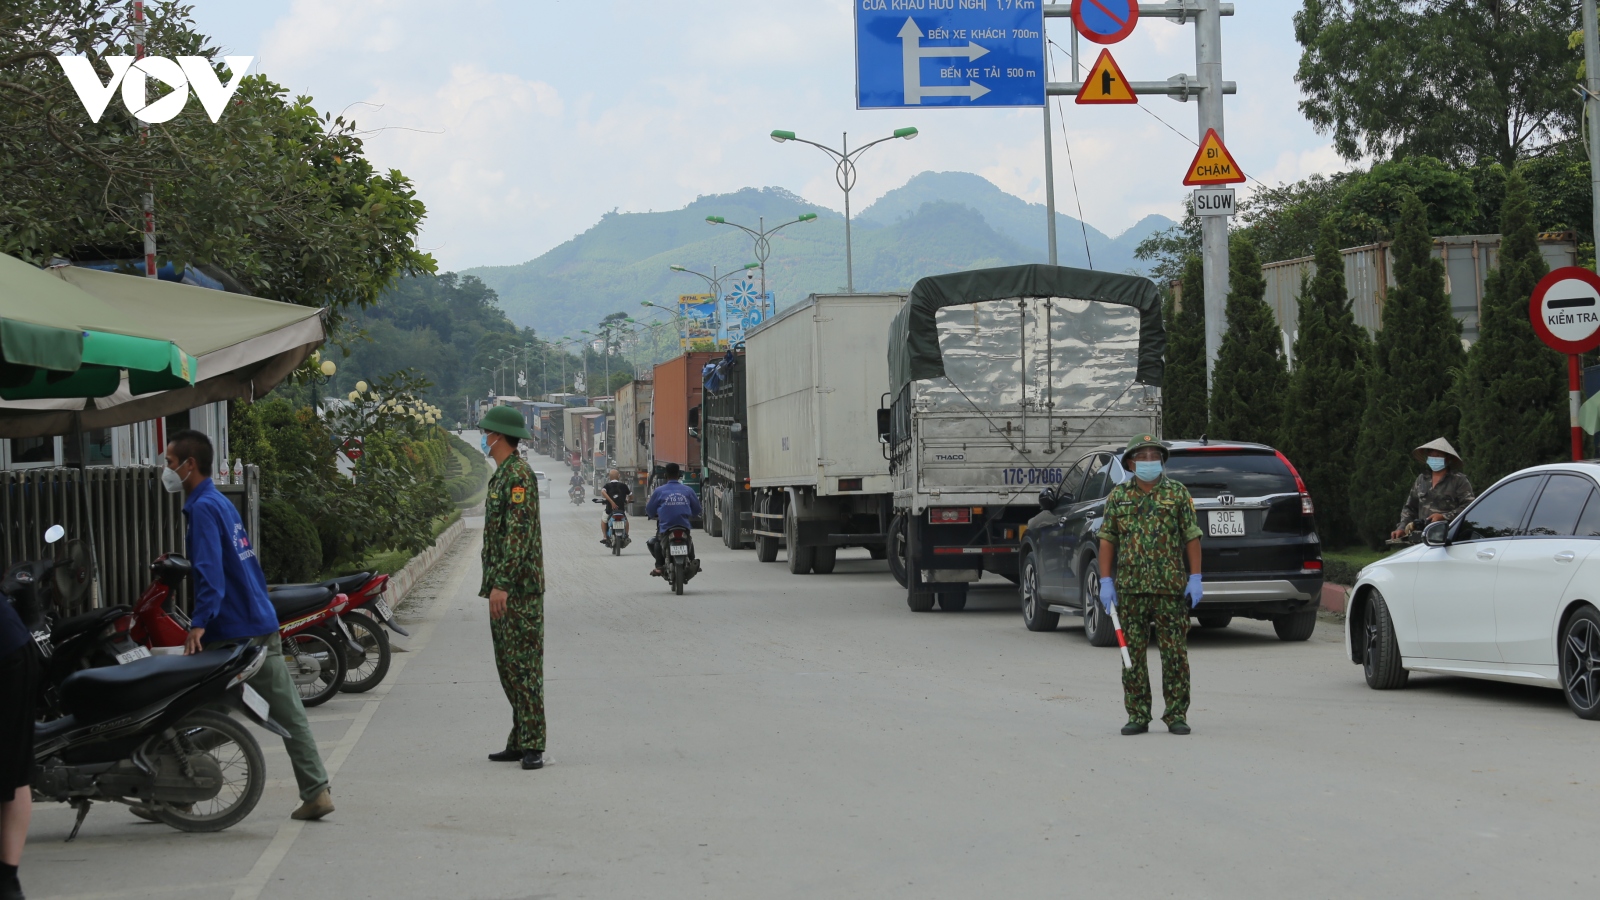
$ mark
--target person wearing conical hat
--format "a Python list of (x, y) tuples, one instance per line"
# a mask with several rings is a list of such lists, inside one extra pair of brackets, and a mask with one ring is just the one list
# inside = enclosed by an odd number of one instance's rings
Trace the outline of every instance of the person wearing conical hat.
[(488, 755), (492, 761), (520, 762), (523, 769), (542, 769), (546, 730), (542, 688), (543, 594), (545, 589), (537, 478), (517, 450), (518, 441), (531, 438), (521, 414), (509, 406), (495, 406), (478, 423), (497, 468), (488, 481), (485, 507), (480, 596), (489, 599), (491, 634), (499, 678), (512, 708), (513, 724), (504, 749)]
[(1192, 733), (1185, 717), (1190, 703), (1190, 672), (1185, 641), (1192, 608), (1202, 599), (1200, 530), (1191, 495), (1185, 486), (1164, 474), (1168, 453), (1166, 445), (1149, 433), (1132, 438), (1122, 456), (1122, 466), (1135, 477), (1113, 488), (1106, 500), (1104, 518), (1099, 533), (1102, 574), (1099, 584), (1099, 599), (1108, 611), (1118, 608), (1132, 666), (1123, 670), (1124, 704), (1129, 720), (1120, 732), (1124, 735), (1146, 734), (1151, 718), (1151, 690), (1146, 652), (1153, 625), (1160, 653), (1165, 722), (1170, 733), (1181, 735)]
[(1401, 513), (1401, 520), (1390, 536), (1394, 539), (1401, 539), (1409, 532), (1420, 529), (1433, 522), (1452, 520), (1475, 499), (1474, 489), (1463, 471), (1461, 457), (1447, 440), (1443, 437), (1416, 447), (1411, 455), (1428, 468), (1414, 482)]

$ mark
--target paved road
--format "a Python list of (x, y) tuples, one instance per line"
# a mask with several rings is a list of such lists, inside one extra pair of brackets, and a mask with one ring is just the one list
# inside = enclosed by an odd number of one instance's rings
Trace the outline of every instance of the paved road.
[(337, 814), (302, 827), (286, 819), (296, 799), (280, 744), (264, 739), (274, 780), (253, 817), (222, 835), (186, 835), (98, 806), (75, 844), (63, 844), (71, 812), (41, 809), (22, 873), (32, 898), (519, 898), (986, 897), (1576, 896), (1596, 889), (1597, 725), (1571, 717), (1556, 692), (1422, 676), (1403, 692), (1369, 692), (1328, 622), (1308, 644), (1280, 644), (1269, 627), (1250, 623), (1193, 636), (1194, 735), (1123, 737), (1116, 651), (1090, 648), (1076, 627), (1038, 635), (1023, 630), (1010, 590), (975, 591), (968, 612), (911, 615), (882, 563), (850, 555), (832, 576), (797, 577), (701, 538), (707, 570), (681, 598), (649, 578), (642, 541), (616, 560), (599, 544), (597, 507), (574, 508), (559, 495), (544, 506), (549, 574), (547, 680), (552, 765), (536, 773), (483, 759), (502, 742), (509, 718), (490, 660), (486, 604), (477, 598), (477, 531), (420, 586), (402, 615), (420, 628), (387, 684), (369, 695), (344, 695), (311, 713), (334, 774)]

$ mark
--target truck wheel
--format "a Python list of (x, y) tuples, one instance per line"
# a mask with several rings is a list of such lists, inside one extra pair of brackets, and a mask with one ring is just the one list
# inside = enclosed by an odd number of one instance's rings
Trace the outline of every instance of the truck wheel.
[(831, 574), (834, 570), (836, 562), (838, 548), (833, 546), (819, 546), (812, 548), (813, 558), (812, 571), (816, 574)]
[(1058, 627), (1060, 614), (1048, 610), (1048, 605), (1038, 594), (1039, 583), (1038, 568), (1035, 554), (1029, 553), (1024, 556), (1019, 584), (1019, 591), (1023, 618), (1027, 629), (1034, 632), (1053, 631)]
[(928, 612), (934, 608), (935, 596), (932, 592), (919, 587), (908, 589), (907, 600), (909, 609), (914, 612)]
[(1317, 621), (1317, 609), (1311, 609), (1302, 612), (1274, 617), (1272, 621), (1274, 629), (1280, 639), (1287, 642), (1296, 642), (1308, 640), (1314, 632)]
[[(778, 549), (778, 542), (776, 538), (763, 535), (754, 535), (755, 550), (758, 561), (764, 563), (770, 563), (776, 560)], [(756, 511), (763, 513), (771, 513), (770, 495), (764, 494), (757, 498), (754, 505)], [(769, 519), (761, 518), (753, 518), (753, 527), (759, 528), (763, 530), (770, 530), (771, 526)]]
[(867, 548), (871, 559), (878, 560), (884, 560), (888, 555), (886, 547), (873, 545)]
[(885, 548), (891, 574), (901, 587), (908, 587), (906, 556), (907, 546), (905, 530), (905, 516), (901, 514), (895, 516), (891, 521), (888, 537), (888, 546)]
[(715, 500), (717, 492), (712, 490), (713, 503), (704, 505), (704, 527), (709, 537), (720, 538), (722, 533), (719, 504)]
[(787, 550), (788, 567), (791, 574), (807, 574), (811, 572), (814, 562), (814, 548), (800, 544), (798, 533), (798, 521), (794, 510), (791, 505), (785, 512), (784, 520), (784, 531)]
[(745, 549), (742, 526), (741, 495), (730, 491), (726, 505), (723, 528), (725, 537), (725, 542), (730, 549), (735, 550)]
[(963, 611), (966, 605), (968, 594), (966, 587), (962, 585), (959, 590), (941, 590), (937, 595), (939, 605), (942, 611), (950, 612)]
[(1110, 618), (1099, 602), (1099, 575), (1097, 561), (1094, 557), (1090, 557), (1083, 567), (1080, 578), (1080, 597), (1084, 613), (1085, 635), (1093, 647), (1109, 647), (1117, 645), (1115, 630)]

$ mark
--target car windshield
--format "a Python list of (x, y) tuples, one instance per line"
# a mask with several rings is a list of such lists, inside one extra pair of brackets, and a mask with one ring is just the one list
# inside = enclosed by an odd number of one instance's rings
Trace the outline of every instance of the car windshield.
[(1224, 491), (1245, 498), (1299, 492), (1293, 474), (1278, 455), (1269, 451), (1200, 451), (1174, 453), (1167, 463), (1166, 474), (1186, 486), (1193, 497), (1200, 499), (1215, 498)]

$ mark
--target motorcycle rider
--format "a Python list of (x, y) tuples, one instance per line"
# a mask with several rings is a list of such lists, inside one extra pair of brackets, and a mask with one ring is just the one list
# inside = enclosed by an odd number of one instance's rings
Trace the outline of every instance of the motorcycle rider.
[(581, 497), (584, 482), (581, 470), (574, 466), (573, 470), (573, 474), (569, 482), (569, 496), (572, 496), (575, 491)]
[(614, 468), (608, 471), (608, 480), (602, 488), (602, 495), (605, 500), (605, 514), (602, 520), (602, 534), (601, 543), (607, 543), (607, 530), (612, 513), (618, 511), (626, 512), (626, 505), (631, 499), (631, 490), (628, 485), (621, 480), (620, 471)]
[(1400, 540), (1434, 522), (1452, 520), (1475, 499), (1474, 489), (1462, 469), (1462, 459), (1449, 442), (1443, 437), (1415, 448), (1412, 456), (1429, 468), (1419, 475), (1409, 493), (1401, 513), (1400, 523), (1390, 535), (1391, 540)]
[(695, 559), (692, 539), (692, 519), (703, 514), (699, 496), (690, 488), (681, 483), (682, 472), (679, 464), (668, 462), (663, 470), (664, 483), (653, 492), (647, 504), (646, 517), (659, 520), (657, 535), (647, 540), (647, 546), (655, 560), (656, 566), (651, 573), (652, 577), (662, 575), (666, 564), (665, 551), (660, 538), (669, 528), (680, 526), (691, 532), (689, 543), (689, 559)]

